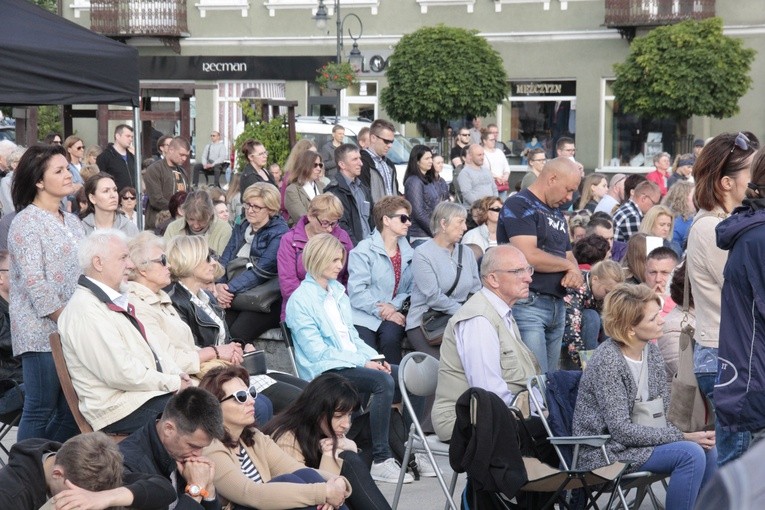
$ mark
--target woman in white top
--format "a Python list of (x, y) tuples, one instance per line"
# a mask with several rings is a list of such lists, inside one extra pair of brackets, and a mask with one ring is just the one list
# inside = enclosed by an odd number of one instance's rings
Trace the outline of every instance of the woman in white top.
[(298, 158), (294, 170), (289, 176), (289, 184), (285, 189), (284, 206), (290, 216), (290, 223), (294, 223), (307, 213), (310, 202), (314, 197), (322, 193), (324, 188), (321, 178), (324, 165), (320, 155), (312, 151), (307, 151)]
[(483, 167), (489, 169), (495, 181), (501, 199), (504, 200), (507, 196), (509, 185), (508, 181), (510, 174), (510, 168), (506, 157), (503, 151), (496, 147), (497, 135), (488, 131), (482, 134), (482, 143), (485, 155)]
[(462, 244), (478, 246), (485, 254), (487, 249), (497, 246), (496, 232), (497, 228), (499, 213), (502, 207), (502, 203), (498, 197), (487, 196), (476, 201), (472, 206), (471, 213), (478, 226), (466, 232), (462, 238)]

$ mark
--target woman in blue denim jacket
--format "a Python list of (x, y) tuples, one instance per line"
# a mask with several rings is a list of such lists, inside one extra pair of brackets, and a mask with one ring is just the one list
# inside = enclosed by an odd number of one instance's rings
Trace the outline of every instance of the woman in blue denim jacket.
[(387, 361), (397, 364), (401, 361), (401, 344), (405, 333), (406, 315), (413, 282), (411, 263), (414, 251), (406, 240), (406, 235), (412, 222), (410, 215), (411, 207), (407, 200), (399, 196), (386, 196), (374, 205), (373, 216), (376, 228), (371, 237), (361, 241), (349, 255), (349, 275), (348, 292), (352, 306), (353, 322), (361, 338), (369, 345), (384, 354)]

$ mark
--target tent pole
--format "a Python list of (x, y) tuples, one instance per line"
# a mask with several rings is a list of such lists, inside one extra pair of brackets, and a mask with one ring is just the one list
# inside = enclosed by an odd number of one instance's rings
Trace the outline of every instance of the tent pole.
[(141, 153), (141, 135), (140, 108), (134, 106), (133, 113), (135, 158), (136, 188), (136, 200), (137, 226), (139, 231), (143, 231), (144, 225), (143, 209), (142, 205), (143, 201), (141, 167), (142, 158)]

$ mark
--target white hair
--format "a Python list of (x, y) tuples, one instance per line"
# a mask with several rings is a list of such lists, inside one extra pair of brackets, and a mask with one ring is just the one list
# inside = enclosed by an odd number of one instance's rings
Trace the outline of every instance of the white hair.
[(109, 244), (115, 239), (123, 242), (127, 244), (129, 238), (122, 231), (114, 229), (100, 229), (93, 232), (81, 241), (78, 250), (78, 262), (83, 273), (87, 274), (92, 267), (92, 261), (95, 256), (105, 256), (109, 250)]
[(9, 140), (0, 140), (0, 157), (6, 158), (18, 147), (15, 143)]

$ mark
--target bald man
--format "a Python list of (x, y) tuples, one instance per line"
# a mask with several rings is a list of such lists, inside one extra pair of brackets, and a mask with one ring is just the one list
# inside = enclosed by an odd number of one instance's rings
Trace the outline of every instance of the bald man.
[(478, 199), (488, 196), (498, 196), (498, 192), (496, 184), (490, 170), (482, 167), (485, 157), (484, 148), (479, 144), (471, 144), (466, 151), (465, 164), (463, 168), (459, 173), (457, 179), (463, 203), (469, 206)]
[(509, 243), (520, 250), (534, 269), (528, 297), (517, 302), (513, 311), (523, 341), (537, 357), (542, 373), (557, 370), (560, 357), (561, 342), (565, 326), (565, 307), (563, 301), (567, 288), (578, 288), (584, 281), (573, 256), (565, 217), (559, 208), (571, 200), (580, 183), (581, 175), (577, 164), (566, 157), (558, 157), (546, 163), (536, 181), (526, 189), (507, 199), (501, 211), (497, 234), (498, 243)]

